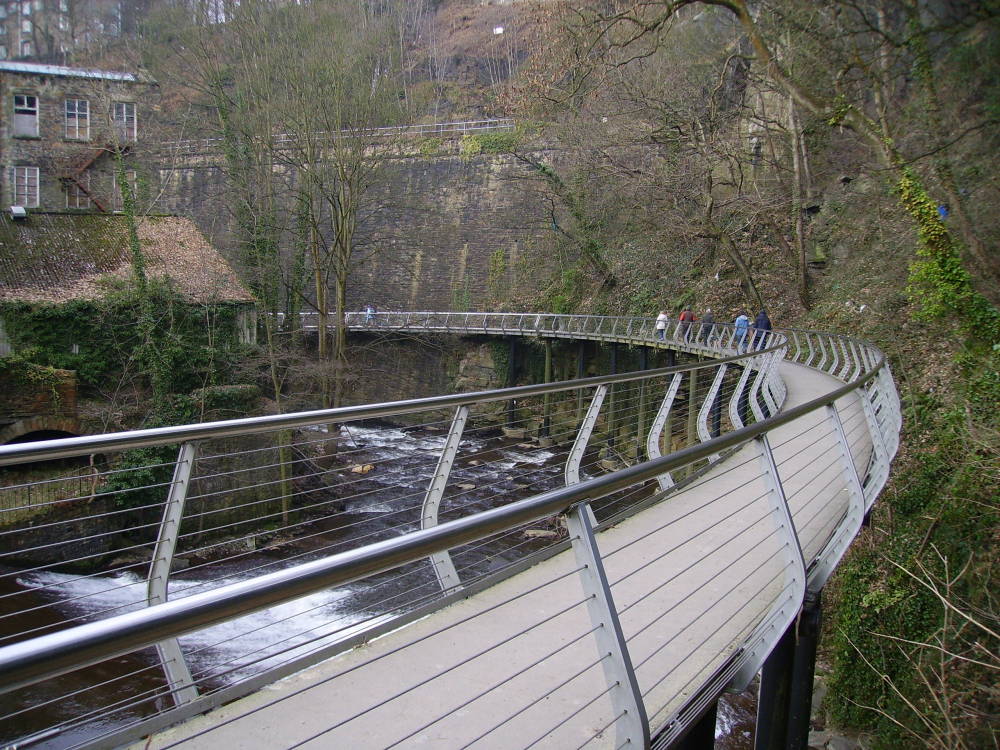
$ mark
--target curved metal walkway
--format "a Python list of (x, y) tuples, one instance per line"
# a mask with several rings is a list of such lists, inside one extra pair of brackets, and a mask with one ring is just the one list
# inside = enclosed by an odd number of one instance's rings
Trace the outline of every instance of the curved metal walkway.
[[(88, 743), (110, 747), (251, 691), (285, 674), (291, 677), (154, 737), (148, 747), (259, 747), (264, 736), (275, 747), (576, 747), (669, 746), (693, 727), (723, 689), (744, 688), (800, 612), (803, 601), (823, 587), (886, 481), (900, 426), (897, 396), (881, 354), (865, 343), (814, 332), (770, 332), (746, 355), (732, 329), (670, 330), (666, 343), (657, 342), (650, 320), (537, 315), (458, 320), (455, 315), (388, 313), (370, 320), (353, 313), (347, 322), (362, 327), (594, 338), (680, 348), (715, 358), (698, 364), (539, 386), (234, 422), (88, 439), (87, 451), (183, 439), (185, 447), (218, 435), (276, 435), (275, 430), (371, 417), (453, 413), (419, 423), (425, 431), (437, 424), (436, 464), (419, 496), (420, 530), (403, 530), (385, 539), (181, 598), (149, 597), (146, 608), (0, 649), (0, 676), (14, 689), (157, 642), (166, 674), (171, 661), (194, 663), (193, 676), (177, 669), (156, 696), (173, 695), (175, 703)], [(284, 657), (239, 680), (212, 683), (193, 658), (197, 650), (175, 637), (307, 595), (359, 585), (375, 590), (424, 592), (402, 607), (373, 605), (368, 621), (314, 632), (287, 645)], [(538, 413), (548, 414), (546, 439), (515, 445), (526, 465), (546, 451), (551, 456), (499, 483), (497, 493), (525, 497), (484, 510), (461, 502), (477, 490), (467, 473), (496, 461), (482, 436), (496, 433), (495, 404), (517, 396), (529, 425), (538, 430)], [(537, 522), (564, 511), (566, 531), (539, 545)], [(0, 464), (39, 455), (45, 446), (0, 448)], [(153, 559), (172, 557), (166, 513)], [(562, 487), (539, 475), (544, 462), (558, 463)], [(49, 457), (83, 450), (71, 440), (47, 447)], [(174, 501), (191, 476), (178, 469), (170, 485)], [(182, 447), (177, 467), (196, 465), (194, 450)], [(434, 577), (399, 584), (428, 565)]]

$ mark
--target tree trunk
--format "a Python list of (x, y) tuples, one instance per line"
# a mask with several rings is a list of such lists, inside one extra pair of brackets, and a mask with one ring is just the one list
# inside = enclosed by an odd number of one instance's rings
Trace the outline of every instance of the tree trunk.
[(800, 300), (805, 309), (809, 310), (811, 306), (809, 296), (807, 255), (804, 235), (802, 195), (803, 174), (802, 161), (800, 154), (802, 146), (801, 131), (796, 113), (794, 101), (789, 96), (789, 128), (792, 139), (793, 178), (792, 185), (792, 208), (795, 233), (795, 241), (798, 275), (798, 288)]

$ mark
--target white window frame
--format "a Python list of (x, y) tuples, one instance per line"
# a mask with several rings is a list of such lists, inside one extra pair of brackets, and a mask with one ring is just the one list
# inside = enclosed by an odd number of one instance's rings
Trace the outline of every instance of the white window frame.
[(64, 99), (64, 128), (65, 138), (69, 140), (88, 141), (90, 137), (90, 117), (89, 100), (81, 99)]
[(14, 116), (14, 137), (37, 137), (39, 133), (39, 100), (37, 94), (14, 94), (13, 100)]
[(8, 50), (6, 45), (0, 44), (0, 59), (4, 60), (8, 59)]
[(39, 204), (39, 196), (40, 176), (38, 167), (30, 166), (15, 166), (10, 168), (10, 188), (12, 199), (12, 204), (22, 206), (26, 208), (37, 208)]
[(32, 33), (32, 22), (30, 18), (23, 18), (21, 21), (21, 33), (28, 34)]
[(32, 56), (34, 51), (33, 48), (33, 44), (31, 40), (22, 40), (20, 44), (20, 56), (25, 57)]
[[(66, 202), (66, 209), (90, 209), (92, 204), (89, 195), (81, 189), (80, 185), (72, 181), (65, 182)], [(77, 176), (77, 182), (83, 184), (89, 191), (91, 182), (91, 176), (89, 171)]]
[(132, 142), (137, 140), (137, 108), (135, 102), (121, 101), (115, 101), (112, 105), (112, 118), (116, 134), (120, 140), (127, 142)]

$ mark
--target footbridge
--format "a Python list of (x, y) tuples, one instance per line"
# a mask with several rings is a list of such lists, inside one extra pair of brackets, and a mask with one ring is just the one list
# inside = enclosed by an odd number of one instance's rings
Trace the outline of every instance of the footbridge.
[(530, 748), (712, 747), (718, 697), (744, 688), (760, 673), (757, 747), (804, 747), (821, 591), (886, 483), (902, 425), (897, 394), (883, 354), (864, 340), (813, 331), (777, 330), (741, 336), (729, 326), (672, 325), (660, 334), (651, 320), (550, 314), (349, 313), (351, 329), (587, 339), (686, 353), (674, 366), (512, 388), (0, 447), (1, 492), (19, 498), (37, 478), (44, 461), (78, 455), (101, 456), (92, 492), (68, 488), (47, 513), (1, 520), (0, 741), (19, 747), (171, 747)]

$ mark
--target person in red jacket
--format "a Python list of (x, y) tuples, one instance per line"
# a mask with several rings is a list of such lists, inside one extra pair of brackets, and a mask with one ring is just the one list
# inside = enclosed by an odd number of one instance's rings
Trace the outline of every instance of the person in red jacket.
[(685, 307), (682, 312), (679, 318), (680, 324), (679, 334), (685, 342), (689, 341), (690, 332), (692, 323), (696, 321), (696, 318), (689, 307)]

